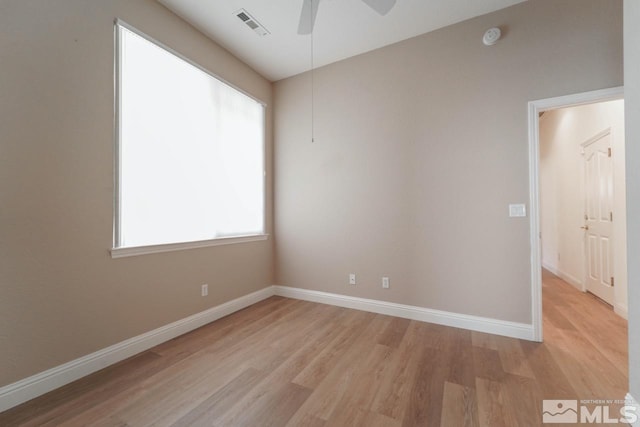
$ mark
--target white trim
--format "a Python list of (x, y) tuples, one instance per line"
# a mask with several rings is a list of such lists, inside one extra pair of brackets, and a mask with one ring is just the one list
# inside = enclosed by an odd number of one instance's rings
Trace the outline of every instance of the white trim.
[(624, 96), (624, 87), (611, 88), (551, 98), (528, 102), (529, 167), (530, 214), (531, 280), (532, 320), (534, 340), (543, 341), (542, 310), (542, 294), (540, 226), (539, 187), (539, 113), (548, 110), (597, 102), (619, 99)]
[(0, 412), (4, 411), (90, 374), (181, 335), (270, 297), (273, 296), (274, 288), (270, 286), (265, 288), (164, 326), (61, 365), (6, 386), (0, 388)]
[(366, 311), (436, 324), (516, 338), (529, 340), (533, 340), (533, 330), (532, 325), (475, 316), (448, 312), (420, 307), (387, 302), (324, 292), (281, 286), (274, 286), (275, 294), (280, 296), (342, 307)]
[(120, 166), (122, 163), (122, 154), (120, 144), (122, 132), (121, 131), (121, 113), (122, 109), (121, 82), (122, 66), (120, 57), (121, 55), (121, 33), (118, 25), (114, 25), (114, 122), (114, 148), (113, 169), (114, 173), (113, 178), (114, 191), (113, 210), (113, 233), (112, 240), (116, 247), (121, 240), (120, 235), (120, 223), (119, 219), (120, 207), (120, 202), (122, 195), (120, 183), (122, 179), (120, 171)]
[(584, 149), (598, 141), (604, 137), (612, 134), (612, 129), (613, 128), (609, 127), (599, 132), (595, 135), (591, 137), (584, 142), (580, 144), (581, 148)]
[(541, 112), (555, 109), (590, 104), (596, 102), (603, 102), (621, 99), (624, 94), (624, 87), (621, 86), (567, 95), (532, 101), (528, 104), (534, 104), (537, 108), (538, 112)]
[[(543, 262), (542, 264), (543, 268), (554, 274), (573, 286), (578, 290), (582, 292), (587, 292), (585, 287), (579, 280), (572, 276), (559, 270), (547, 263)], [(613, 306), (614, 312), (621, 317), (628, 320), (628, 308), (616, 302)]]
[(533, 325), (475, 316), (448, 312), (420, 307), (304, 289), (281, 286), (270, 286), (265, 288), (124, 341), (19, 381), (0, 388), (0, 412), (4, 411), (144, 351), (169, 340), (184, 334), (274, 295), (371, 312), (453, 327), (528, 340), (534, 340)]
[(529, 163), (530, 181), (530, 236), (531, 258), (531, 272), (532, 308), (531, 310), (534, 341), (543, 342), (542, 312), (542, 291), (540, 225), (539, 204), (539, 139), (538, 108), (535, 103), (530, 102), (528, 105), (529, 115)]
[(582, 281), (575, 277), (543, 261), (542, 264), (543, 268), (547, 270), (557, 276), (577, 289), (582, 292), (586, 292), (585, 288)]
[(542, 268), (547, 270), (553, 274), (557, 276), (560, 276), (556, 273), (558, 272), (557, 267), (553, 265), (548, 263), (543, 260), (541, 261), (542, 265)]
[(628, 320), (628, 307), (622, 305), (618, 303), (614, 303), (614, 312), (624, 319)]
[(635, 413), (637, 416), (636, 422), (630, 424), (631, 427), (640, 427), (640, 402), (639, 404), (637, 400), (633, 399), (635, 398), (629, 393), (628, 392), (625, 398), (627, 405), (636, 407)]
[(227, 237), (208, 240), (189, 242), (166, 244), (144, 246), (112, 248), (110, 252), (113, 259), (118, 258), (142, 255), (175, 251), (206, 247), (225, 245), (232, 244), (268, 240), (269, 234), (254, 235), (233, 237)]

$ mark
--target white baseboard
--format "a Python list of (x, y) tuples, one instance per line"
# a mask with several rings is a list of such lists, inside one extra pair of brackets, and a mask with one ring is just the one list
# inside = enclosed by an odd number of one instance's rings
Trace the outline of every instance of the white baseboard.
[(4, 411), (74, 381), (176, 337), (184, 334), (274, 295), (274, 288), (270, 286), (263, 289), (241, 297), (135, 337), (129, 339), (27, 378), (0, 388), (0, 412)]
[(547, 262), (543, 260), (541, 262), (542, 267), (552, 273), (556, 275), (557, 269), (555, 265), (550, 264)]
[[(573, 276), (566, 273), (560, 270), (549, 264), (543, 262), (543, 268), (554, 274), (573, 286), (577, 289), (582, 292), (586, 292), (582, 282)], [(627, 307), (617, 303), (614, 303), (613, 308), (614, 308), (614, 312), (625, 319), (628, 319), (628, 312)]]
[(628, 319), (628, 311), (627, 307), (625, 307), (617, 303), (615, 303), (614, 306), (614, 312), (625, 319), (629, 320)]
[(119, 343), (19, 381), (0, 388), (0, 412), (4, 411), (130, 357), (176, 337), (184, 334), (274, 295), (338, 306), (470, 330), (529, 340), (534, 340), (533, 325), (442, 311), (413, 306), (297, 288), (278, 286), (271, 286), (212, 308)]
[(584, 286), (582, 281), (571, 275), (547, 263), (543, 262), (542, 264), (543, 268), (554, 274), (573, 286), (582, 292), (585, 292)]
[(454, 313), (413, 306), (323, 292), (282, 286), (274, 286), (275, 295), (349, 308), (426, 322), (493, 334), (534, 341), (533, 325)]
[(634, 398), (630, 393), (628, 393), (625, 398), (626, 402), (628, 406), (634, 406), (635, 408), (636, 420), (635, 422), (630, 424), (631, 427), (640, 427), (640, 403), (636, 400)]

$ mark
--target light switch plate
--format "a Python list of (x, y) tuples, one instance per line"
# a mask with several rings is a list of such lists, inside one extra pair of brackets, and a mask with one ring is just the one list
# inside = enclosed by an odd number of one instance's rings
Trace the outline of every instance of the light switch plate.
[(525, 204), (510, 204), (509, 207), (509, 216), (512, 217), (526, 217), (526, 208)]

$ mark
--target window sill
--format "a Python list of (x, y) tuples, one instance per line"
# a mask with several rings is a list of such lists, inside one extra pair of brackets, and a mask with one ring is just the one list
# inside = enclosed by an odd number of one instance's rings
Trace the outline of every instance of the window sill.
[(174, 251), (191, 249), (232, 244), (268, 240), (269, 234), (261, 234), (259, 235), (253, 235), (219, 238), (208, 240), (179, 243), (164, 244), (144, 246), (112, 248), (110, 252), (112, 258), (119, 258)]

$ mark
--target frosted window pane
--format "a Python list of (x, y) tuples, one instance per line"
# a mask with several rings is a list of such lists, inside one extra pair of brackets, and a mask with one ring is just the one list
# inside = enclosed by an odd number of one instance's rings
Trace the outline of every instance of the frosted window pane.
[(264, 108), (261, 104), (160, 47), (120, 26), (120, 139), (119, 184), (120, 190), (119, 247), (128, 247), (203, 240), (264, 233)]

